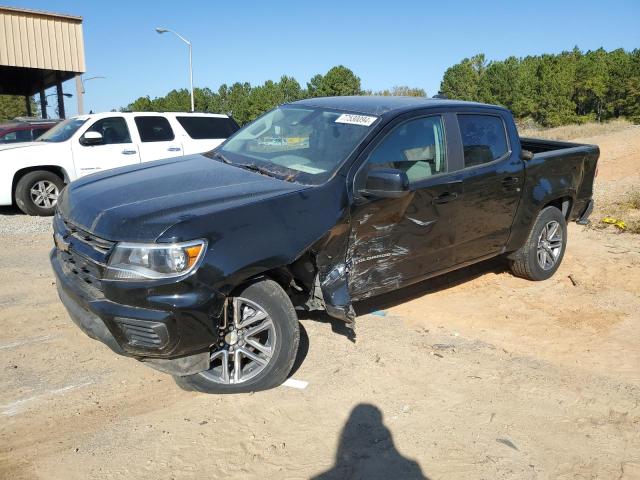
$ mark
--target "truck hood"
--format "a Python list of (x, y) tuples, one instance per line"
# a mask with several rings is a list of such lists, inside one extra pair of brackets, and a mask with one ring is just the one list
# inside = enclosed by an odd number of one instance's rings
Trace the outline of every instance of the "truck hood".
[(28, 148), (36, 148), (52, 144), (51, 143), (43, 142), (20, 142), (18, 143), (0, 144), (0, 151)]
[(59, 200), (58, 209), (63, 217), (83, 229), (99, 237), (113, 241), (152, 242), (174, 224), (200, 216), (207, 216), (250, 203), (256, 203), (268, 198), (308, 188), (302, 185), (284, 181), (220, 162), (201, 155), (195, 155), (140, 164), (93, 174), (71, 183), (64, 191)]

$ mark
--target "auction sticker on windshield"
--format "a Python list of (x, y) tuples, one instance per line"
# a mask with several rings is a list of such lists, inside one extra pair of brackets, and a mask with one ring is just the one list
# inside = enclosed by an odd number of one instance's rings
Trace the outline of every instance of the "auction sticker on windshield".
[(335, 123), (352, 124), (354, 125), (369, 126), (378, 118), (374, 116), (359, 115), (351, 114), (341, 114), (335, 121)]

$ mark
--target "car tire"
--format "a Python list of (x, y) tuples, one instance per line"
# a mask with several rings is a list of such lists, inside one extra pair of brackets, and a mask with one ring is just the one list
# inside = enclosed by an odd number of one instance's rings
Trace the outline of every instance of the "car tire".
[[(266, 390), (278, 386), (285, 381), (293, 367), (298, 350), (300, 333), (297, 315), (289, 297), (278, 283), (267, 278), (248, 285), (230, 299), (230, 305), (234, 305), (236, 301), (243, 306), (238, 309), (246, 313), (245, 309), (249, 303), (249, 311), (262, 311), (268, 318), (251, 324), (247, 327), (228, 330), (236, 323), (232, 312), (226, 329), (222, 331), (221, 340), (225, 347), (215, 346), (211, 354), (212, 362), (210, 369), (196, 374), (174, 378), (177, 384), (185, 390), (216, 394), (242, 393)], [(267, 343), (267, 334), (273, 338), (267, 363), (263, 366), (244, 356), (244, 361), (248, 360), (256, 364), (261, 370), (251, 378), (236, 382), (235, 375), (235, 355), (244, 355), (238, 351), (250, 350), (255, 355), (267, 358), (263, 352), (253, 347), (260, 338), (246, 336), (249, 332), (267, 324), (270, 318), (272, 325), (260, 333)], [(226, 358), (222, 351), (226, 348), (228, 353), (232, 345), (237, 348), (228, 354), (227, 373), (225, 377), (222, 365)], [(243, 374), (252, 364), (244, 365), (241, 357), (239, 374)], [(233, 331), (237, 332), (238, 344), (229, 338)], [(241, 313), (240, 320), (250, 321), (252, 317), (247, 320)], [(233, 306), (230, 311), (236, 310)]]
[(565, 252), (567, 239), (567, 227), (565, 218), (561, 211), (555, 207), (549, 206), (540, 211), (535, 221), (534, 225), (524, 246), (510, 256), (510, 266), (514, 275), (530, 280), (539, 281), (548, 279), (556, 272), (562, 261)]
[(51, 171), (39, 170), (28, 173), (21, 177), (17, 183), (15, 191), (15, 200), (20, 210), (26, 214), (34, 216), (49, 216), (53, 215), (57, 204), (57, 199), (59, 195), (64, 187), (64, 180)]

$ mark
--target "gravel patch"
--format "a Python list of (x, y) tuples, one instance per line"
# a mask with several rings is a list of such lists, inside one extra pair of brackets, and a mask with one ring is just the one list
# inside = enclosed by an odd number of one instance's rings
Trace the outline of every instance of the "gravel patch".
[(26, 215), (14, 208), (0, 208), (0, 236), (4, 237), (9, 236), (25, 236), (52, 233), (52, 217), (39, 217)]

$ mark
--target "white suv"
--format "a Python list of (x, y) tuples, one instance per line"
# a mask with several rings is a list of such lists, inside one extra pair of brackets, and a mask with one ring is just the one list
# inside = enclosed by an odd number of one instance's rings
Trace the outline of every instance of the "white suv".
[(53, 215), (58, 195), (65, 184), (88, 174), (107, 169), (161, 159), (205, 152), (216, 147), (239, 128), (233, 119), (225, 115), (197, 113), (110, 112), (72, 117), (60, 123), (33, 142), (4, 145), (0, 146), (0, 205), (11, 205), (15, 202), (22, 211), (30, 215)]

